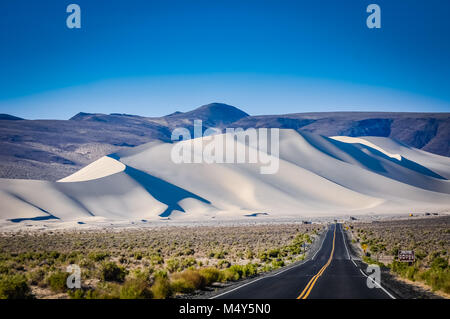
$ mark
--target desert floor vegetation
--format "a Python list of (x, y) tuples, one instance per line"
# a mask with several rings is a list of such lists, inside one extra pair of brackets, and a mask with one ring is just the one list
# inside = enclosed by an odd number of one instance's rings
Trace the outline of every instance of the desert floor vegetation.
[[(391, 272), (403, 278), (413, 281), (420, 282), (428, 286), (434, 291), (440, 291), (450, 295), (450, 276), (449, 259), (450, 237), (450, 215), (441, 217), (401, 219), (403, 220), (378, 221), (369, 223), (356, 222), (347, 224), (351, 233), (352, 242), (360, 247), (367, 247), (362, 259), (369, 263), (376, 263), (389, 268)], [(413, 250), (415, 255), (415, 263), (399, 262), (398, 257), (399, 250)]]
[[(86, 298), (90, 299), (109, 298), (137, 299), (142, 298), (169, 298), (192, 293), (206, 289), (211, 289), (221, 283), (252, 277), (260, 273), (270, 271), (303, 259), (307, 248), (324, 226), (292, 223), (286, 224), (232, 226), (160, 227), (134, 230), (38, 231), (25, 231), (0, 234), (0, 298)], [(69, 274), (66, 269), (71, 264), (78, 265), (81, 270), (81, 289), (67, 289), (66, 281)]]

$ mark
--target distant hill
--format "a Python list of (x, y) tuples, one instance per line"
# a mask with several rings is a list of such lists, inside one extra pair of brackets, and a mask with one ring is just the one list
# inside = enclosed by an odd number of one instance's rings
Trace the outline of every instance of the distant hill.
[(204, 125), (208, 127), (223, 127), (249, 116), (248, 114), (233, 106), (221, 103), (212, 103), (200, 107), (188, 112), (177, 112), (158, 118), (151, 118), (134, 115), (113, 113), (108, 115), (104, 114), (94, 114), (81, 112), (71, 118), (70, 121), (87, 121), (133, 125), (138, 124), (144, 125), (150, 123), (163, 123), (167, 126), (173, 128), (179, 126), (186, 126), (187, 123), (196, 120), (202, 120)]
[(289, 128), (318, 134), (326, 136), (335, 136), (339, 135), (355, 137), (358, 136), (372, 136), (389, 137), (402, 142), (410, 146), (440, 155), (450, 156), (450, 145), (449, 141), (450, 133), (450, 113), (404, 113), (382, 112), (325, 112), (323, 113), (301, 113), (281, 115), (254, 116), (245, 118), (233, 123), (233, 126), (246, 128), (251, 127), (270, 127)]
[(200, 107), (192, 111), (186, 112), (184, 113), (180, 112), (176, 112), (172, 114), (165, 117), (168, 121), (184, 122), (187, 120), (192, 121), (196, 119), (202, 120), (206, 126), (211, 127), (224, 127), (224, 125), (228, 125), (233, 123), (237, 121), (248, 117), (250, 115), (235, 107), (226, 104), (218, 103), (212, 103)]
[(376, 112), (347, 112), (301, 113), (277, 115), (252, 116), (233, 106), (220, 103), (211, 103), (187, 112), (177, 112), (161, 117), (148, 117), (126, 114), (94, 114), (80, 112), (69, 120), (25, 120), (6, 114), (0, 115), (0, 177), (34, 179), (57, 180), (66, 176), (107, 154), (154, 140), (169, 142), (172, 130), (177, 127), (192, 129), (193, 119), (201, 119), (205, 127), (273, 127), (294, 129), (300, 132), (310, 132), (326, 136), (378, 136), (392, 138), (413, 147), (444, 156), (450, 156), (450, 113), (398, 113)]
[(23, 118), (18, 117), (7, 114), (0, 114), (0, 120), (23, 120)]

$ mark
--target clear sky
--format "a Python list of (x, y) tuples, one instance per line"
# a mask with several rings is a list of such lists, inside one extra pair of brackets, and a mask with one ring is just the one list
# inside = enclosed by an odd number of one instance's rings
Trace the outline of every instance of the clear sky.
[[(209, 102), (223, 102), (237, 106), (251, 114), (269, 114), (314, 111), (450, 111), (450, 0), (319, 0), (301, 1), (269, 0), (69, 0), (1, 0), (0, 5), (0, 112), (28, 118), (53, 118), (66, 119), (80, 111), (106, 113), (118, 112), (151, 116), (164, 115), (177, 110), (186, 111)], [(77, 30), (66, 28), (66, 6), (75, 2), (81, 6), (82, 28)], [(376, 2), (381, 8), (382, 29), (367, 29), (366, 24), (366, 6)]]

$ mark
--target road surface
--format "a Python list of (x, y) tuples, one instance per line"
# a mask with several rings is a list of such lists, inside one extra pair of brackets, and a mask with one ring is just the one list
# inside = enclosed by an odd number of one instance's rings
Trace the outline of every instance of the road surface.
[(332, 224), (326, 234), (321, 247), (311, 259), (302, 264), (279, 272), (273, 275), (261, 277), (223, 293), (218, 294), (213, 298), (224, 299), (263, 299), (267, 298), (274, 299), (387, 299), (395, 297), (381, 286), (374, 288), (367, 287), (367, 277), (350, 258), (347, 245), (344, 238), (341, 224)]

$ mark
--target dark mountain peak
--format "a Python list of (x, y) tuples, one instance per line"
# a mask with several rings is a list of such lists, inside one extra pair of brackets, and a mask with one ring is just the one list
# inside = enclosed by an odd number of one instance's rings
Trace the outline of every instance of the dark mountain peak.
[(142, 118), (142, 116), (130, 114), (124, 113), (111, 113), (108, 115), (113, 116), (119, 117), (136, 118)]
[(229, 124), (249, 116), (250, 115), (241, 110), (233, 106), (221, 103), (209, 103), (211, 104), (204, 105), (192, 111), (184, 113), (183, 116), (190, 119), (200, 119), (216, 125), (223, 124)]
[(205, 112), (215, 113), (228, 114), (232, 114), (239, 115), (241, 119), (243, 117), (249, 116), (250, 115), (241, 110), (233, 106), (227, 104), (215, 102), (204, 105), (202, 106), (201, 106), (191, 112), (200, 112), (198, 111)]
[(174, 112), (165, 116), (166, 117), (177, 116), (175, 115), (183, 114), (183, 112), (177, 111)]
[(74, 116), (69, 119), (70, 120), (78, 120), (76, 121), (88, 120), (92, 118), (92, 116), (99, 115), (97, 114), (91, 113), (79, 112)]
[(23, 120), (23, 118), (18, 117), (7, 114), (0, 114), (0, 120)]
[(211, 103), (199, 107), (191, 111), (185, 112), (175, 112), (164, 117), (173, 125), (181, 125), (187, 121), (199, 120), (203, 121), (205, 125), (210, 126), (221, 126), (230, 124), (250, 115), (237, 108), (233, 106), (222, 103)]
[(97, 113), (90, 113), (80, 112), (73, 117), (69, 119), (71, 120), (80, 121), (86, 121), (107, 122), (116, 122), (121, 120), (122, 119), (139, 119), (143, 118), (141, 116), (123, 113), (113, 113), (109, 114)]

